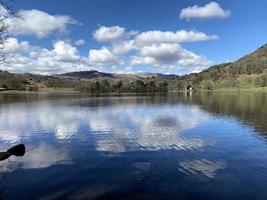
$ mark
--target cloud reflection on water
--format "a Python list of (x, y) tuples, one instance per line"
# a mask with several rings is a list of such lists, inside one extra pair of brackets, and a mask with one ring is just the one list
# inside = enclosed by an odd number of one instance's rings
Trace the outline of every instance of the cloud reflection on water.
[[(105, 110), (99, 109), (94, 116), (89, 119), (89, 125), (92, 131), (92, 133), (96, 135), (97, 145), (97, 150), (102, 151), (115, 151), (113, 152), (142, 149), (145, 150), (179, 149), (186, 149), (199, 148), (207, 144), (207, 141), (203, 141), (203, 139), (197, 138), (189, 138), (182, 134), (183, 131), (187, 129), (193, 128), (209, 120), (209, 115), (205, 113), (196, 107), (171, 106), (164, 106), (162, 107), (155, 107), (149, 108), (145, 107), (127, 108), (117, 108), (112, 112), (108, 112)], [(112, 139), (103, 136), (107, 134), (111, 135)]]
[(211, 160), (204, 159), (201, 159), (197, 160), (191, 160), (181, 161), (178, 168), (179, 170), (180, 171), (186, 174), (196, 174), (199, 172), (203, 174), (205, 176), (209, 178), (214, 178), (218, 172), (220, 170), (224, 169), (226, 166), (226, 162), (222, 160), (211, 161)]
[(67, 164), (71, 163), (71, 160), (67, 150), (62, 148), (57, 148), (49, 144), (43, 143), (39, 145), (29, 146), (27, 147), (27, 151), (23, 157), (22, 158), (14, 157), (8, 160), (1, 163), (0, 168), (0, 172), (7, 172), (12, 171), (18, 167), (27, 169), (44, 168), (49, 167), (55, 164)]
[(92, 107), (77, 105), (54, 104), (46, 102), (40, 102), (36, 104), (18, 104), (10, 106), (2, 107), (0, 111), (0, 142), (5, 146), (9, 144), (21, 142), (26, 143), (30, 140), (33, 150), (26, 153), (23, 165), (26, 168), (32, 168), (47, 167), (62, 161), (66, 161), (70, 160), (68, 153), (61, 149), (56, 148), (51, 141), (63, 143), (66, 142), (70, 143), (75, 141), (82, 142), (93, 142), (96, 151), (111, 152), (121, 152), (143, 150), (150, 151), (167, 149), (186, 150), (197, 149), (210, 144), (208, 141), (204, 141), (202, 138), (189, 136), (183, 133), (187, 129), (192, 129), (209, 120), (210, 118), (209, 114), (203, 111), (196, 106), (174, 105), (137, 105), (124, 105)]
[(23, 169), (24, 168), (28, 168), (26, 169), (33, 168), (45, 168), (51, 166), (55, 164), (65, 164), (70, 163), (70, 158), (66, 149), (58, 148), (56, 148), (51, 145), (44, 143), (35, 147), (31, 150), (29, 150), (21, 160)]

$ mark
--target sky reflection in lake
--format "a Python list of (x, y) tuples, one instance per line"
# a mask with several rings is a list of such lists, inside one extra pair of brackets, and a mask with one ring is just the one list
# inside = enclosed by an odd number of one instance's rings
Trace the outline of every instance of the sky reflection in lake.
[[(214, 199), (214, 194), (222, 195), (222, 199), (231, 199), (233, 192), (230, 188), (240, 191), (252, 183), (251, 192), (247, 191), (240, 194), (243, 199), (260, 199), (267, 196), (263, 187), (267, 185), (264, 181), (267, 177), (267, 163), (266, 152), (265, 131), (259, 132), (259, 127), (264, 127), (259, 119), (259, 124), (251, 125), (252, 115), (229, 115), (222, 112), (213, 112), (221, 99), (216, 96), (205, 96), (209, 101), (208, 105), (202, 102), (203, 96), (192, 96), (188, 97), (183, 95), (173, 96), (99, 97), (77, 96), (31, 96), (24, 99), (0, 101), (0, 150), (5, 150), (15, 144), (22, 143), (26, 144), (26, 155), (20, 158), (14, 157), (1, 163), (0, 168), (1, 175), (7, 177), (0, 180), (0, 184), (6, 185), (7, 189), (3, 188), (3, 198), (14, 199), (20, 195), (21, 200), (27, 197), (52, 199), (61, 195), (65, 198), (75, 199), (81, 197), (91, 199), (139, 199), (153, 199), (158, 195), (164, 199), (172, 199), (173, 194), (178, 191), (181, 198), (187, 199), (192, 197), (207, 199)], [(219, 105), (222, 111), (228, 102)], [(38, 184), (32, 185), (31, 178)], [(138, 197), (130, 198), (133, 193)], [(49, 192), (49, 198), (47, 193), (43, 193), (44, 190)], [(233, 109), (228, 112), (238, 112)], [(32, 193), (31, 186), (36, 192)]]
[(44, 103), (42, 106), (37, 103), (30, 106), (26, 104), (16, 105), (10, 105), (2, 109), (0, 113), (0, 121), (1, 143), (5, 144), (32, 141), (41, 141), (45, 138), (58, 142), (65, 140), (68, 142), (80, 140), (79, 142), (84, 142), (90, 140), (95, 142), (95, 150), (100, 151), (121, 152), (133, 150), (141, 150), (182, 149), (199, 148), (207, 144), (201, 138), (187, 138), (182, 135), (183, 131), (187, 129), (192, 129), (208, 121), (210, 117), (206, 112), (204, 112), (196, 106), (174, 105), (158, 105), (146, 106), (142, 105), (138, 106), (134, 105), (121, 105), (101, 107), (87, 107), (71, 105), (65, 105), (62, 101), (63, 105)]

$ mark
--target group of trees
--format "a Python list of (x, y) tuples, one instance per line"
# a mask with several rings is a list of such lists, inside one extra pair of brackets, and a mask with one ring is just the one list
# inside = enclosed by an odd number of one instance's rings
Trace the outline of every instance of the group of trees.
[(263, 87), (267, 86), (267, 72), (265, 73), (264, 73), (260, 75), (255, 78), (255, 85), (260, 86), (258, 87)]
[(156, 84), (154, 81), (145, 82), (141, 80), (138, 80), (130, 82), (117, 81), (115, 82), (109, 81), (105, 79), (106, 80), (96, 81), (90, 81), (84, 82), (80, 84), (76, 87), (76, 90), (81, 92), (98, 93), (108, 93), (112, 92), (125, 93), (137, 93), (156, 92), (167, 92), (168, 90), (168, 83), (165, 81)]

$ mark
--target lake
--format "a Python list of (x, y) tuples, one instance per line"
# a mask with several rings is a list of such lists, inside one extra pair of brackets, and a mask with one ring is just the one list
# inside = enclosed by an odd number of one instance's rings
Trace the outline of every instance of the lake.
[(12, 157), (7, 160), (0, 162), (0, 199), (115, 199), (143, 199), (147, 200), (164, 199), (169, 200), (176, 199), (191, 200), (195, 199), (204, 200), (229, 200), (233, 199), (252, 200), (267, 200), (267, 94), (245, 93), (174, 93), (166, 95), (135, 95), (100, 96), (74, 95), (69, 94), (61, 95), (45, 94), (0, 94), (0, 150), (4, 151), (16, 144), (22, 143), (26, 145), (26, 154), (22, 157)]

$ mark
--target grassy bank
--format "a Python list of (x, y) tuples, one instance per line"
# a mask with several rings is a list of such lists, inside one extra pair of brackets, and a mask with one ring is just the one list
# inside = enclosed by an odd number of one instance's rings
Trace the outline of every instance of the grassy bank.
[[(85, 92), (81, 92), (77, 91), (73, 88), (59, 88), (50, 87), (46, 88), (39, 88), (39, 90), (38, 91), (34, 91), (18, 90), (8, 90), (0, 91), (0, 94), (8, 94), (27, 93), (75, 93), (77, 94), (81, 93), (81, 94)], [(197, 90), (195, 91), (202, 92), (246, 92), (263, 93), (267, 93), (267, 87), (257, 87), (243, 88), (233, 87), (225, 88), (227, 87), (222, 87), (220, 88), (213, 89), (207, 90), (209, 89), (203, 89)], [(180, 90), (178, 91), (169, 91), (172, 92), (184, 92), (184, 90)], [(112, 92), (108, 94), (114, 94)], [(116, 93), (119, 94), (123, 94), (121, 93)], [(100, 93), (99, 93), (97, 94), (102, 94)]]
[(207, 91), (222, 92), (256, 92), (267, 93), (267, 87), (256, 87), (244, 88), (232, 87), (228, 88), (222, 87), (223, 88), (218, 88), (210, 90), (200, 90), (203, 91)]
[(39, 89), (35, 91), (21, 90), (0, 90), (0, 94), (11, 94), (28, 93), (80, 93), (74, 90), (76, 89), (72, 88), (57, 88), (49, 87), (47, 88), (39, 88)]

